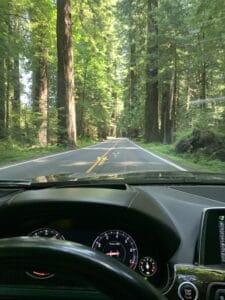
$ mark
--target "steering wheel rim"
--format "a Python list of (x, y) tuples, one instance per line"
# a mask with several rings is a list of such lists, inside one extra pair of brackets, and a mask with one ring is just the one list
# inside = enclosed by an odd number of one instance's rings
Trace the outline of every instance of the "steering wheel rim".
[(158, 290), (145, 280), (141, 276), (118, 261), (88, 247), (80, 244), (66, 241), (42, 238), (22, 237), (0, 239), (0, 260), (5, 264), (13, 266), (22, 266), (28, 270), (32, 270), (40, 266), (40, 269), (44, 267), (47, 270), (54, 268), (58, 269), (62, 268), (69, 273), (79, 272), (78, 274), (83, 275), (101, 291), (112, 298), (119, 299), (126, 299), (161, 300), (165, 299)]

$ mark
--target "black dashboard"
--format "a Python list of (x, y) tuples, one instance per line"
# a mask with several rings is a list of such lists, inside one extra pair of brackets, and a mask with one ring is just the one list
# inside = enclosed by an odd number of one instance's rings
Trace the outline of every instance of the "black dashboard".
[[(51, 237), (80, 243), (101, 251), (109, 256), (114, 257), (140, 274), (155, 286), (169, 299), (182, 299), (184, 293), (189, 292), (196, 299), (216, 299), (216, 293), (224, 291), (223, 283), (225, 279), (224, 249), (223, 244), (225, 240), (225, 226), (221, 223), (225, 217), (225, 187), (221, 185), (167, 185), (135, 186), (121, 185), (116, 188), (110, 187), (97, 187), (51, 188), (28, 190), (2, 190), (0, 212), (0, 238), (18, 236)], [(53, 276), (46, 271), (37, 269), (27, 272), (18, 272), (19, 276), (0, 276), (1, 282), (19, 281), (23, 283), (39, 281), (40, 277), (45, 284), (58, 284), (62, 279), (58, 273)], [(87, 285), (82, 281), (71, 280), (61, 281), (63, 286)]]

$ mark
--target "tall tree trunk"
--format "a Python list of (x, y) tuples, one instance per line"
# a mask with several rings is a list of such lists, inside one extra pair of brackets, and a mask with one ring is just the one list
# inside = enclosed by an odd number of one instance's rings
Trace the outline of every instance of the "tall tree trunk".
[(113, 102), (111, 118), (111, 126), (109, 131), (109, 135), (113, 137), (116, 137), (117, 135), (117, 126), (118, 110), (118, 97), (117, 92), (113, 91), (111, 95), (112, 95)]
[(89, 61), (86, 61), (84, 65), (83, 74), (83, 78), (82, 89), (81, 98), (79, 102), (79, 110), (78, 115), (79, 117), (77, 127), (77, 131), (79, 135), (79, 136), (84, 137), (85, 135), (85, 131), (86, 127), (85, 120), (85, 105), (86, 91), (86, 87), (88, 76), (88, 65)]
[(168, 141), (168, 143), (173, 143), (174, 141), (174, 134), (176, 130), (176, 117), (178, 104), (177, 87), (177, 49), (175, 44), (174, 49), (174, 56), (173, 60), (174, 68), (172, 75), (171, 86), (171, 107), (170, 111), (171, 125), (171, 135)]
[(168, 80), (164, 87), (164, 90), (162, 96), (162, 115), (161, 120), (162, 124), (163, 142), (165, 144), (171, 144), (173, 141), (173, 135), (175, 126), (175, 122), (176, 102), (176, 69), (174, 69), (174, 70), (171, 74), (170, 84)]
[[(206, 59), (205, 39), (205, 32), (203, 31), (199, 39), (200, 47), (202, 53), (201, 58), (202, 59), (201, 64), (199, 68), (199, 77), (200, 85), (199, 89), (200, 89), (199, 93), (200, 99), (206, 99), (207, 87), (207, 68)], [(200, 107), (204, 110), (206, 107), (206, 103), (202, 103)]]
[(136, 29), (134, 17), (135, 13), (135, 2), (136, 1), (132, 0), (130, 2), (131, 11), (130, 9), (130, 15), (129, 36), (130, 58), (130, 63), (129, 84), (129, 131), (128, 133), (129, 137), (134, 138), (137, 136), (137, 130), (135, 120), (136, 116), (135, 115), (135, 111), (137, 103), (137, 71), (136, 50)]
[(48, 71), (47, 50), (43, 49), (38, 51), (39, 55), (38, 59), (34, 62), (33, 79), (33, 110), (39, 114), (37, 123), (38, 133), (37, 131), (39, 143), (43, 146), (47, 146), (48, 142)]
[[(176, 121), (177, 99), (177, 58), (176, 45), (172, 48), (174, 49), (173, 54), (174, 52), (173, 63), (173, 71), (171, 71), (171, 77), (168, 81), (168, 84), (166, 88), (167, 92), (164, 96), (164, 118), (162, 122), (163, 130), (163, 143), (166, 144), (171, 144), (173, 141), (174, 133), (176, 125)], [(170, 83), (169, 85), (169, 81), (170, 79)]]
[(203, 62), (201, 68), (200, 73), (201, 71), (200, 78), (201, 85), (200, 88), (200, 99), (206, 99), (206, 92), (207, 80), (207, 76), (206, 63)]
[(129, 96), (129, 113), (130, 121), (129, 119), (130, 130), (129, 135), (131, 138), (135, 138), (137, 134), (136, 133), (137, 129), (134, 122), (136, 116), (135, 115), (135, 110), (137, 103), (137, 76), (136, 67), (137, 69), (136, 62), (136, 50), (135, 35), (131, 31), (130, 36), (130, 77)]
[[(13, 92), (14, 94), (13, 87), (13, 83), (12, 85), (13, 80), (12, 78), (13, 68), (12, 59), (8, 57), (7, 56), (6, 63), (6, 127), (8, 131), (10, 131), (12, 124), (12, 106)], [(10, 135), (10, 132), (9, 133)]]
[(147, 33), (147, 65), (146, 76), (147, 80), (146, 85), (146, 90), (145, 113), (145, 142), (156, 142), (160, 140), (159, 127), (159, 106), (158, 83), (158, 27), (157, 20), (153, 16), (152, 11), (158, 7), (158, 0), (148, 0), (148, 10)]
[[(6, 53), (6, 128), (8, 131), (8, 135), (10, 136), (11, 134), (10, 129), (11, 131), (12, 123), (12, 102), (14, 94), (13, 85), (13, 62), (12, 57), (8, 54), (10, 53)], [(8, 30), (8, 36), (10, 37), (12, 34), (12, 24), (10, 15), (7, 16)], [(8, 5), (9, 10), (10, 10), (11, 0), (10, 2), (9, 0)], [(8, 40), (8, 41), (10, 45), (10, 40)]]
[(161, 115), (162, 113), (161, 119), (162, 125), (161, 123), (162, 131), (163, 143), (166, 144), (170, 144), (172, 139), (171, 137), (172, 129), (171, 110), (171, 97), (172, 99), (171, 90), (171, 86), (168, 81), (164, 86), (162, 96), (162, 102)]
[(57, 0), (57, 47), (58, 61), (57, 84), (57, 93), (58, 115), (58, 144), (66, 144), (73, 147), (76, 143), (76, 117), (75, 112), (74, 89), (74, 69), (72, 39), (72, 30), (71, 11), (72, 9), (70, 0)]
[(0, 85), (0, 139), (5, 137), (6, 135), (6, 94), (5, 85), (6, 81), (5, 74), (5, 59), (1, 57), (0, 58), (0, 72), (1, 76)]
[[(17, 52), (14, 56), (13, 63), (14, 61), (13, 80), (13, 88), (14, 92), (12, 106), (12, 123), (13, 133), (16, 138), (18, 134), (18, 130), (20, 129), (20, 83), (20, 77), (19, 58), (19, 53), (18, 44), (16, 53)], [(14, 27), (14, 31), (17, 36), (19, 32), (19, 19), (17, 16), (14, 21), (15, 23), (13, 27)]]
[(19, 61), (19, 57), (17, 54), (14, 58), (14, 62), (13, 87), (13, 93), (12, 112), (12, 127), (15, 132), (14, 133), (15, 137), (16, 136), (18, 135), (18, 131), (20, 128), (20, 78)]

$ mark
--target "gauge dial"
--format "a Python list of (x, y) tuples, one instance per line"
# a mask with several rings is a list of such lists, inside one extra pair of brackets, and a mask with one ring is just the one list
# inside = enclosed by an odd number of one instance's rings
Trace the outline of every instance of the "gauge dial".
[[(49, 228), (40, 228), (30, 233), (29, 236), (37, 238), (47, 238), (63, 240), (65, 239), (63, 235), (57, 231), (53, 229)], [(32, 270), (34, 271), (28, 271), (25, 273), (34, 278), (41, 279), (45, 279), (53, 277), (55, 275), (52, 273), (50, 273), (46, 271)]]
[(65, 239), (63, 235), (54, 229), (48, 228), (42, 228), (38, 229), (30, 233), (29, 236), (35, 237), (52, 238), (62, 240), (64, 240)]
[(158, 268), (157, 265), (156, 261), (153, 258), (149, 257), (145, 257), (141, 259), (139, 263), (139, 270), (142, 275), (146, 277), (150, 277), (154, 275), (157, 271)]
[(138, 259), (138, 249), (136, 244), (132, 237), (125, 232), (120, 230), (108, 230), (98, 235), (92, 245), (92, 248), (98, 250), (102, 252), (107, 256), (115, 258), (126, 265), (131, 269), (135, 269), (137, 265)]

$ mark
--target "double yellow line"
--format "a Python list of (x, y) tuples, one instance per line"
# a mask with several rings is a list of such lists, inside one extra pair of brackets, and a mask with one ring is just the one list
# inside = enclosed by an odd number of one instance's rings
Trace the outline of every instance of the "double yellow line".
[(92, 164), (86, 172), (88, 174), (95, 168), (98, 166), (100, 166), (104, 165), (104, 164), (108, 159), (107, 155), (108, 155), (110, 151), (114, 150), (118, 143), (119, 142), (116, 142), (113, 147), (109, 148), (102, 156), (98, 157), (97, 157), (96, 161)]

